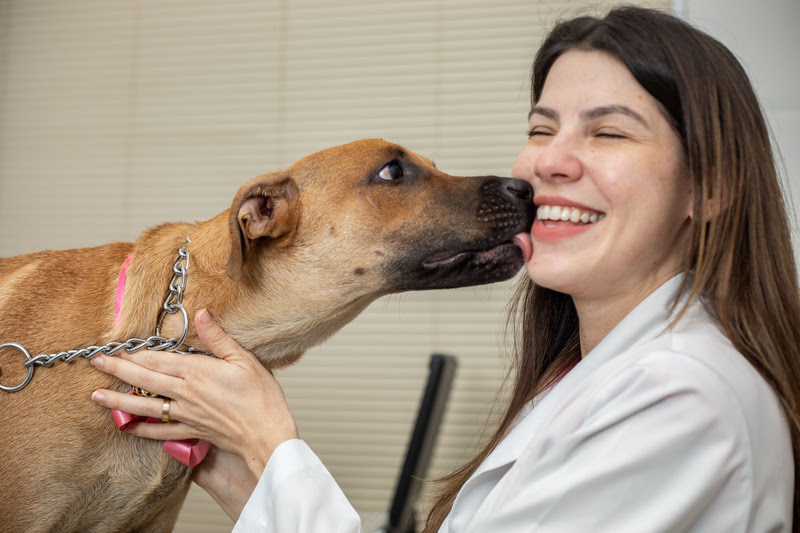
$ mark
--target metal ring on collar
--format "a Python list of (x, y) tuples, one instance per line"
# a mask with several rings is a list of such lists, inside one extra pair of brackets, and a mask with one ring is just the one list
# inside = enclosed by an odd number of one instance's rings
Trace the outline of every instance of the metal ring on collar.
[(24, 365), (28, 367), (28, 372), (21, 384), (12, 387), (0, 385), (0, 390), (10, 392), (14, 392), (21, 389), (27, 385), (32, 378), (34, 370), (34, 365), (28, 363), (32, 359), (28, 351), (24, 347), (17, 343), (10, 343), (0, 344), (0, 350), (7, 348), (15, 348), (22, 352), (26, 359)]
[(174, 304), (174, 311), (167, 311), (166, 309), (162, 309), (157, 320), (156, 333), (157, 336), (161, 336), (161, 331), (162, 323), (167, 314), (173, 313), (179, 311), (182, 313), (183, 323), (183, 330), (181, 336), (176, 339), (169, 339), (170, 341), (175, 340), (174, 348), (178, 348), (183, 344), (187, 336), (189, 323), (188, 313), (182, 304)]

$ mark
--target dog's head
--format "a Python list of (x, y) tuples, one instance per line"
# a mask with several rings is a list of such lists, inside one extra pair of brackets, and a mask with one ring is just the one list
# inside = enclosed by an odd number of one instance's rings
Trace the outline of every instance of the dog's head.
[(534, 215), (531, 188), (526, 182), (498, 177), (454, 177), (440, 171), (430, 161), (402, 147), (380, 140), (363, 140), (322, 151), (303, 158), (284, 171), (253, 178), (238, 191), (228, 217), (232, 244), (226, 272), (239, 288), (236, 293), (237, 320), (227, 319), (225, 327), (246, 347), (254, 351), (269, 367), (288, 364), (300, 353), (331, 335), (378, 297), (402, 291), (458, 287), (490, 283), (511, 278), (524, 264), (523, 250), (515, 244), (515, 235), (530, 231)]
[(271, 258), (291, 258), (293, 269), (311, 268), (315, 276), (327, 278), (339, 285), (351, 282), (383, 293), (484, 284), (511, 278), (524, 263), (523, 252), (512, 240), (517, 233), (529, 231), (535, 214), (530, 186), (523, 181), (494, 177), (453, 177), (437, 169), (431, 161), (395, 144), (376, 139), (353, 142), (307, 156), (282, 172), (256, 177), (239, 189), (230, 210), (231, 251), (226, 273), (236, 282), (261, 278), (263, 269), (273, 270)]
[(235, 281), (260, 278), (262, 269), (270, 270), (270, 257), (289, 256), (295, 269), (313, 268), (315, 277), (324, 276), (340, 284), (350, 281), (385, 293), (483, 284), (511, 278), (524, 263), (522, 250), (511, 241), (516, 233), (529, 232), (534, 216), (530, 185), (521, 181), (495, 177), (453, 177), (437, 169), (432, 162), (396, 144), (374, 139), (335, 147), (303, 158), (282, 172), (256, 177), (244, 185), (235, 196), (229, 217), (232, 247), (226, 273)]

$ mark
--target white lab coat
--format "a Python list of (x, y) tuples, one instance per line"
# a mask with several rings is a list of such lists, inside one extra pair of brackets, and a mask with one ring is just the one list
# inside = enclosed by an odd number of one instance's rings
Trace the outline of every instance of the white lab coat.
[[(680, 281), (676, 277), (650, 295), (626, 317), (583, 360), (521, 416), (519, 422), (463, 486), (440, 533), (659, 532), (791, 532), (794, 479), (793, 458), (788, 426), (775, 394), (752, 366), (736, 351), (699, 304), (695, 304), (673, 329), (665, 331), (669, 323), (666, 315)], [(292, 440), (277, 447), (233, 532), (322, 533), (362, 531), (358, 516), (325, 467), (302, 440)]]

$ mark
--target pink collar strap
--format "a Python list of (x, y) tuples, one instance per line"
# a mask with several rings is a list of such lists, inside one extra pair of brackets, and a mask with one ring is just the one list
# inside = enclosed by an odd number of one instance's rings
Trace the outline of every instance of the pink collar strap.
[(123, 265), (118, 278), (118, 282), (116, 291), (115, 308), (115, 321), (116, 325), (119, 325), (121, 318), (121, 313), (124, 289), (125, 287), (128, 268), (135, 254), (131, 254), (127, 258)]
[[(200, 463), (205, 457), (210, 447), (210, 443), (202, 440), (182, 440), (180, 441), (164, 441), (164, 448), (165, 452), (186, 466), (193, 467)], [(136, 415), (112, 409), (111, 414), (116, 426), (123, 432), (130, 423), (143, 421), (147, 423), (161, 423), (160, 419)], [(115, 323), (119, 325), (121, 318), (122, 301), (127, 275), (127, 270), (135, 254), (131, 254), (124, 263), (118, 279), (115, 304)], [(128, 394), (137, 394), (132, 389)]]
[[(186, 466), (193, 467), (199, 464), (205, 457), (210, 447), (210, 443), (203, 440), (196, 440), (189, 439), (177, 441), (164, 441), (164, 451), (171, 456)], [(114, 409), (112, 409), (111, 414), (116, 426), (123, 432), (132, 422), (161, 423), (161, 419), (135, 415)], [(137, 394), (132, 389), (128, 394)]]

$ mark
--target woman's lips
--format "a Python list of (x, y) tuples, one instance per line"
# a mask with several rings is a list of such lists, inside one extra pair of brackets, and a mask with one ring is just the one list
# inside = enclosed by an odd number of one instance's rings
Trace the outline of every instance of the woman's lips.
[(583, 207), (544, 204), (538, 206), (536, 219), (533, 225), (531, 233), (533, 238), (538, 241), (551, 243), (575, 236), (586, 231), (605, 218), (605, 214), (600, 212)]

